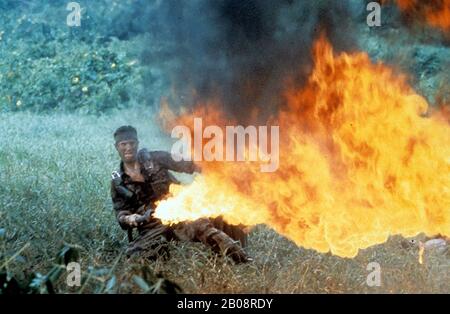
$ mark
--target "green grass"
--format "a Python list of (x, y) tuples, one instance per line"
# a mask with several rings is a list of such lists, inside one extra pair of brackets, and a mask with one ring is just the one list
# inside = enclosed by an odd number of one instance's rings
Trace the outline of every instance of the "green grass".
[[(159, 130), (154, 113), (146, 108), (115, 112), (97, 117), (73, 114), (56, 114), (6, 113), (0, 115), (0, 228), (6, 229), (6, 236), (0, 248), (0, 265), (22, 249), (19, 255), (6, 264), (7, 271), (23, 281), (36, 272), (44, 274), (52, 268), (57, 254), (65, 244), (79, 245), (80, 249), (80, 262), (84, 279), (83, 287), (68, 288), (63, 275), (55, 284), (56, 291), (62, 293), (84, 293), (101, 292), (138, 293), (143, 291), (136, 276), (145, 277), (145, 268), (175, 282), (187, 293), (371, 293), (375, 292), (398, 293), (449, 292), (450, 266), (448, 253), (427, 252), (424, 265), (418, 264), (418, 248), (399, 237), (392, 237), (387, 243), (364, 250), (354, 259), (347, 259), (303, 249), (264, 226), (258, 226), (251, 232), (248, 251), (255, 259), (254, 264), (234, 265), (225, 259), (214, 255), (199, 243), (180, 243), (171, 245), (171, 258), (167, 261), (128, 260), (121, 254), (127, 242), (124, 233), (115, 221), (109, 196), (110, 173), (117, 168), (118, 160), (112, 141), (112, 134), (115, 128), (124, 124), (133, 124), (138, 128), (143, 146), (153, 149), (170, 149), (170, 139)], [(366, 286), (366, 278), (369, 273), (366, 269), (368, 262), (378, 262), (381, 267), (381, 287)], [(105, 290), (106, 284), (114, 276), (115, 284)]]

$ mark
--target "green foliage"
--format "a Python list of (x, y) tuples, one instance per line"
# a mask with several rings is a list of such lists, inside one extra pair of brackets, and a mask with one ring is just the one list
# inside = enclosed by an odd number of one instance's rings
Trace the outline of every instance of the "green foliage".
[[(38, 272), (33, 273), (32, 277), (29, 282), (20, 284), (18, 280), (9, 272), (0, 272), (0, 294), (31, 294), (35, 293), (42, 294), (54, 294), (55, 292), (54, 284), (64, 273), (66, 265), (71, 262), (78, 262), (78, 250), (76, 247), (65, 245), (57, 257), (57, 262), (49, 272), (45, 276)], [(3, 267), (7, 266), (7, 262), (2, 266)]]
[(82, 28), (71, 28), (66, 25), (65, 18), (69, 12), (64, 10), (66, 2), (60, 1), (45, 3), (38, 1), (31, 1), (28, 5), (24, 5), (13, 10), (0, 11), (0, 75), (0, 112), (29, 110), (35, 112), (76, 111), (87, 113), (98, 113), (107, 111), (113, 108), (123, 108), (136, 104), (146, 104), (148, 93), (144, 88), (141, 72), (149, 72), (138, 61), (138, 57), (132, 53), (133, 48), (140, 45), (140, 41), (118, 40), (111, 31), (115, 22), (112, 18), (121, 16), (128, 7), (124, 5), (112, 5), (110, 1), (98, 1), (89, 4), (84, 8)]
[(94, 50), (85, 46), (73, 51), (69, 50), (65, 53), (59, 51), (51, 58), (29, 58), (22, 61), (12, 62), (1, 67), (2, 84), (0, 88), (0, 97), (3, 111), (14, 111), (28, 109), (35, 111), (69, 111), (78, 110), (89, 113), (103, 112), (112, 108), (119, 108), (127, 106), (131, 98), (129, 91), (136, 87), (135, 72), (133, 68), (125, 58), (106, 49)]
[(174, 294), (181, 293), (182, 291), (181, 287), (176, 283), (161, 276), (161, 274), (156, 274), (146, 265), (145, 265), (138, 268), (140, 275), (133, 275), (132, 279), (139, 287), (143, 293), (160, 294)]
[(13, 295), (22, 294), (24, 290), (20, 285), (17, 280), (13, 277), (9, 276), (9, 274), (4, 272), (0, 272), (0, 294), (11, 295)]

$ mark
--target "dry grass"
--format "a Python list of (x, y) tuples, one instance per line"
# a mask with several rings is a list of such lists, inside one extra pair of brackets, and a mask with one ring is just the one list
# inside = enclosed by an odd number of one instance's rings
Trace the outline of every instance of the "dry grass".
[[(121, 254), (126, 243), (125, 235), (114, 221), (109, 196), (109, 179), (111, 171), (117, 167), (117, 159), (112, 143), (111, 134), (116, 127), (123, 124), (137, 125), (144, 146), (154, 149), (169, 149), (170, 142), (157, 128), (150, 111), (138, 110), (123, 111), (99, 117), (73, 115), (37, 115), (22, 113), (0, 115), (0, 228), (6, 229), (6, 238), (0, 248), (0, 262), (8, 259), (29, 243), (23, 251), (6, 266), (8, 271), (23, 280), (35, 272), (46, 273), (54, 264), (56, 255), (65, 243), (75, 244), (81, 247), (80, 261), (85, 281), (82, 288), (68, 288), (63, 277), (56, 284), (57, 291), (64, 293), (83, 293), (100, 292), (139, 293), (143, 288), (137, 284), (136, 275), (154, 282), (159, 280), (151, 274), (159, 274), (176, 283), (187, 293), (435, 293), (450, 293), (450, 272), (449, 253), (427, 252), (424, 264), (418, 264), (418, 247), (399, 237), (393, 237), (387, 243), (364, 250), (354, 259), (346, 259), (299, 248), (295, 244), (263, 226), (258, 226), (251, 232), (248, 251), (256, 260), (250, 264), (234, 265), (225, 259), (217, 256), (198, 243), (185, 243), (171, 244), (171, 258), (167, 261), (128, 260)], [(365, 283), (369, 272), (366, 268), (369, 262), (378, 262), (381, 267), (381, 287), (370, 287)], [(107, 287), (108, 281), (114, 277), (115, 284)]]

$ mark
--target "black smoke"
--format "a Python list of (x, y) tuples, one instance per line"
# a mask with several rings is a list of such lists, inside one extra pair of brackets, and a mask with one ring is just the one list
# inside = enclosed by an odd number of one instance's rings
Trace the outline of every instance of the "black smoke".
[[(168, 76), (172, 91), (170, 101), (172, 105), (191, 106), (200, 101), (219, 99), (226, 112), (236, 117), (246, 119), (251, 108), (258, 107), (265, 114), (279, 107), (282, 101), (281, 93), (288, 79), (301, 86), (311, 69), (311, 50), (314, 40), (324, 31), (336, 50), (351, 50), (355, 45), (352, 35), (357, 11), (364, 7), (363, 1), (259, 0), (164, 0), (153, 3), (152, 9), (136, 11), (136, 16), (130, 19), (132, 25), (123, 29), (136, 29), (143, 28), (152, 35), (146, 44), (149, 48), (142, 54), (143, 62), (159, 62)], [(154, 46), (157, 42), (162, 48), (155, 51)]]

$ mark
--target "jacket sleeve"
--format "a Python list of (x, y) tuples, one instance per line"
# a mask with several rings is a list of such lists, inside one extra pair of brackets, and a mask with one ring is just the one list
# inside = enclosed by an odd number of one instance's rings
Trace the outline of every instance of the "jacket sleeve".
[(154, 151), (150, 153), (153, 160), (154, 160), (164, 167), (170, 170), (177, 172), (182, 172), (191, 174), (200, 169), (191, 161), (185, 161), (183, 160), (179, 161), (175, 161), (172, 156), (169, 152), (161, 151)]
[(132, 211), (130, 205), (126, 202), (125, 198), (118, 193), (115, 187), (113, 182), (111, 182), (111, 195), (113, 207), (117, 220), (119, 224), (123, 230), (129, 229), (129, 227), (125, 222), (125, 217), (132, 214)]

